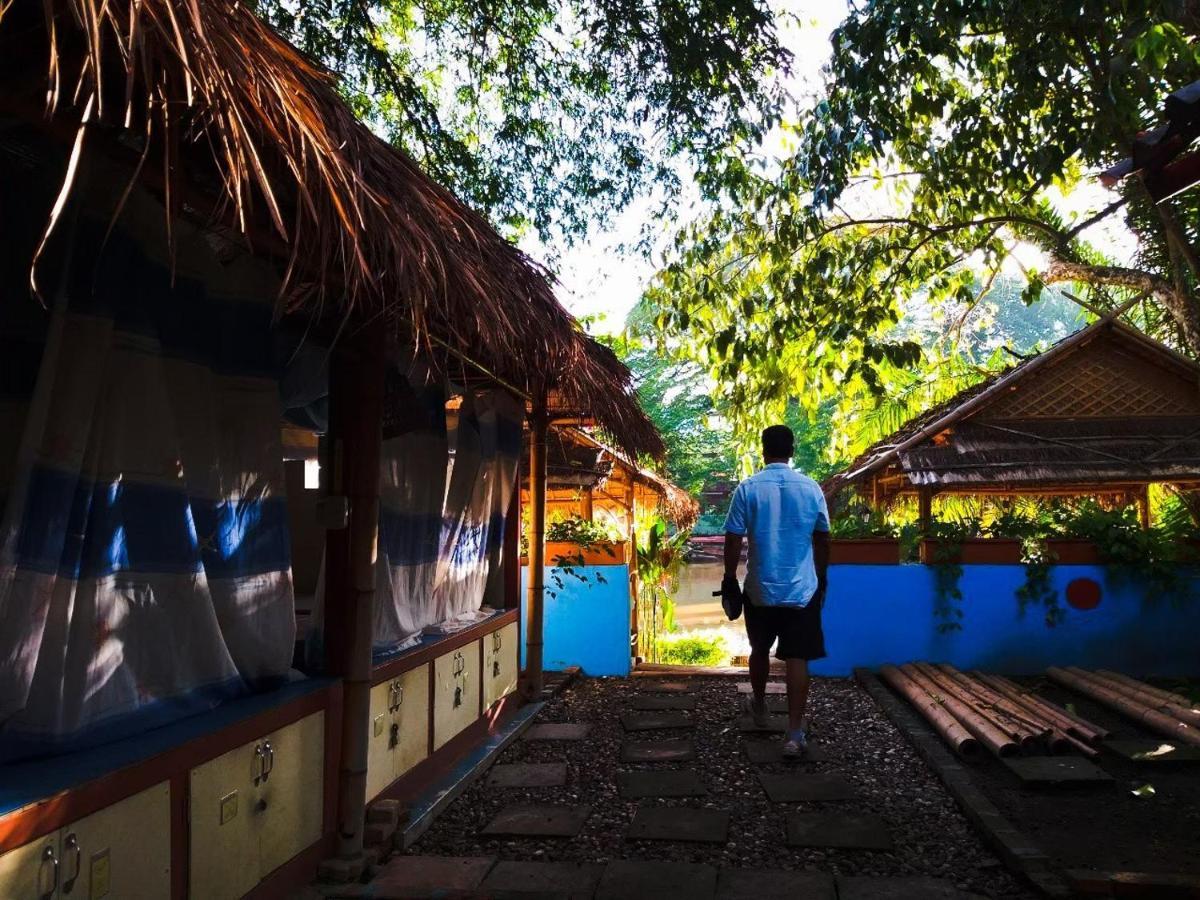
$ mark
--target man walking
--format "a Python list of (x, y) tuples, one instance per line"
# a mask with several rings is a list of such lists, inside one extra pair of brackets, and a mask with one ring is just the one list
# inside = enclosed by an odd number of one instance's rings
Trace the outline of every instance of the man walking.
[[(826, 656), (820, 616), (826, 591), (830, 544), (828, 512), (824, 497), (816, 481), (794, 470), (790, 464), (794, 451), (794, 435), (787, 426), (773, 425), (762, 432), (764, 469), (737, 485), (725, 524), (723, 596), (744, 597), (745, 626), (751, 647), (749, 665), (752, 695), (745, 699), (746, 710), (760, 727), (766, 724), (765, 692), (770, 668), (769, 652), (777, 640), (776, 658), (785, 661), (789, 722), (782, 753), (787, 758), (803, 757), (807, 745), (804, 718), (809, 688), (808, 661)], [(749, 540), (747, 576), (743, 592), (736, 577), (744, 538)]]

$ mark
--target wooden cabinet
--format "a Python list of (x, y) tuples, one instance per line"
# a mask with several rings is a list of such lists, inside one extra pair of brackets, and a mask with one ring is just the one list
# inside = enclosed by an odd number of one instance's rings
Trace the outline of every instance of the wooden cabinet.
[(370, 698), (370, 728), (368, 752), (367, 798), (373, 799), (394, 781), (428, 756), (429, 730), (429, 667), (426, 663), (374, 686)]
[(437, 750), (475, 721), (480, 716), (480, 672), (482, 641), (477, 640), (436, 658), (434, 662), (433, 725), (433, 749)]
[(483, 708), (488, 709), (496, 702), (516, 689), (518, 674), (518, 624), (513, 622), (483, 638), (484, 657), (483, 670)]
[(190, 845), (189, 868), (189, 895), (196, 900), (234, 900), (243, 896), (265, 876), (320, 839), (323, 809), (324, 735), (324, 714), (322, 710), (234, 749), (191, 770), (189, 801)]
[(158, 900), (170, 896), (170, 812), (169, 783), (163, 782), (57, 830), (53, 833), (0, 856), (0, 896), (6, 900), (102, 900)]

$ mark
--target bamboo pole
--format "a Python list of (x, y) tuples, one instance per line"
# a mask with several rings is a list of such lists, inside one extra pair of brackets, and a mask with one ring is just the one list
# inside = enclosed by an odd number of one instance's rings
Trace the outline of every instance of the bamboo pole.
[(1200, 726), (1200, 711), (1174, 703), (1163, 701), (1157, 692), (1146, 691), (1142, 685), (1130, 685), (1095, 672), (1091, 672), (1075, 667), (1067, 667), (1067, 671), (1082, 677), (1087, 677), (1109, 687), (1118, 693), (1127, 696), (1152, 709), (1156, 709), (1170, 717), (1194, 726)]
[(1048, 677), (1126, 715), (1143, 724), (1162, 733), (1195, 746), (1200, 746), (1200, 730), (1188, 724), (1172, 718), (1113, 690), (1099, 681), (1081, 677), (1071, 672), (1055, 667), (1047, 668)]
[(1000, 677), (975, 672), (976, 677), (1019, 705), (1042, 717), (1056, 729), (1069, 737), (1073, 735), (1083, 741), (1093, 741), (1106, 734), (1100, 730), (1091, 728), (1070, 717), (1069, 713), (1030, 693), (1021, 692), (1018, 688)]
[(1026, 709), (1020, 707), (979, 680), (971, 677), (947, 664), (943, 664), (937, 667), (949, 678), (955, 681), (987, 707), (995, 710), (1022, 727), (1036, 741), (1053, 741), (1053, 726), (1041, 717)]
[(530, 455), (530, 526), (528, 554), (529, 568), (525, 629), (526, 651), (526, 669), (524, 675), (523, 690), (527, 699), (533, 700), (540, 697), (543, 687), (543, 632), (545, 581), (545, 544), (547, 465), (546, 451), (549, 417), (544, 391), (539, 394), (530, 416), (531, 430)]
[(343, 707), (338, 790), (338, 856), (351, 859), (362, 854), (366, 793), (373, 610), (379, 515), (379, 491), (385, 364), (383, 331), (379, 329), (365, 329), (334, 351), (330, 382), (330, 445), (332, 456), (330, 495), (348, 501), (347, 527), (329, 531), (326, 553), (326, 670), (342, 679)]
[(1144, 692), (1155, 696), (1168, 703), (1190, 708), (1196, 706), (1187, 697), (1173, 692), (1158, 688), (1118, 672), (1102, 669), (1096, 670), (1096, 674), (1139, 689)]
[(949, 692), (981, 718), (989, 722), (1000, 731), (1008, 735), (1011, 739), (1024, 746), (1032, 741), (1032, 733), (995, 709), (989, 709), (969, 692), (963, 689), (951, 679), (928, 663), (918, 662), (911, 664), (941, 690)]
[(1010, 694), (1015, 695), (1066, 720), (1068, 732), (1075, 734), (1082, 739), (1089, 742), (1110, 737), (1112, 733), (1101, 726), (1065, 708), (1051, 702), (1029, 691), (1024, 690), (1021, 686), (1002, 676), (995, 675), (987, 677), (1007, 689)]
[(1018, 745), (1006, 734), (985, 718), (978, 714), (951, 694), (941, 689), (932, 681), (910, 664), (899, 667), (901, 672), (944, 706), (964, 727), (995, 754), (1002, 757), (1016, 754)]
[(954, 716), (945, 709), (942, 703), (929, 694), (895, 667), (890, 665), (880, 667), (880, 676), (898, 692), (903, 695), (934, 728), (945, 741), (958, 753), (963, 756), (973, 756), (978, 754), (979, 743)]

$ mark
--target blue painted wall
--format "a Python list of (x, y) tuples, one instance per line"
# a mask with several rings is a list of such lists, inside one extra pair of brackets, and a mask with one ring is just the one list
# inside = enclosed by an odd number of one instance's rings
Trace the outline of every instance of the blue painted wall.
[[(1175, 605), (1166, 597), (1147, 603), (1138, 587), (1111, 583), (1101, 566), (1055, 566), (1050, 575), (1067, 618), (1054, 628), (1046, 627), (1041, 607), (1031, 607), (1021, 616), (1015, 592), (1025, 581), (1023, 565), (964, 565), (959, 587), (963, 594), (961, 630), (938, 634), (934, 617), (934, 581), (932, 567), (914, 564), (897, 566), (839, 565), (831, 567), (829, 593), (823, 616), (828, 657), (813, 664), (814, 674), (847, 675), (856, 667), (925, 659), (1008, 674), (1033, 674), (1055, 664), (1110, 668), (1138, 675), (1200, 675), (1200, 583), (1194, 602)], [(1066, 586), (1073, 578), (1090, 577), (1104, 588), (1100, 604), (1093, 610), (1076, 610), (1066, 603)]]
[[(586, 579), (586, 583), (547, 566), (545, 578), (547, 588), (544, 602), (544, 668), (551, 671), (577, 665), (589, 676), (626, 675), (630, 673), (630, 627), (631, 609), (628, 565), (574, 566), (573, 572)], [(527, 601), (528, 567), (522, 567), (521, 611), (524, 622)], [(524, 669), (526, 649), (522, 642), (521, 665)], [(557, 574), (561, 587), (554, 581)]]

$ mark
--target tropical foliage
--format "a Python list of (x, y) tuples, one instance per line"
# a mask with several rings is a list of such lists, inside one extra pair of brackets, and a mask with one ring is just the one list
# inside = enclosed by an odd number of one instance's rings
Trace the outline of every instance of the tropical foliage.
[(300, 3), (258, 0), (256, 10), (304, 51), (336, 73), (343, 91), (358, 113), (390, 141), (411, 153), (433, 177), (513, 231), (533, 229), (543, 237), (583, 234), (589, 224), (653, 189), (665, 203), (678, 195), (681, 171), (694, 170), (704, 192), (741, 178), (741, 164), (724, 152), (732, 144), (754, 143), (777, 122), (783, 97), (781, 78), (791, 60), (778, 41), (774, 16), (764, 0), (663, 0), (651, 4), (595, 0), (505, 2), (501, 0), (449, 0), (433, 3), (387, 0), (320, 0)]
[[(696, 357), (707, 365), (736, 426), (762, 420), (795, 398), (812, 405), (832, 396), (890, 395), (925, 358), (939, 364), (946, 352), (894, 327), (912, 303), (969, 310), (990, 298), (1005, 272), (1021, 272), (1022, 300), (1031, 304), (1052, 284), (1068, 285), (1083, 306), (1100, 312), (1146, 294), (1129, 316), (1155, 336), (1191, 352), (1200, 352), (1200, 251), (1200, 195), (1193, 191), (1163, 204), (1150, 204), (1137, 178), (1126, 181), (1120, 193), (1065, 200), (1076, 188), (1093, 188), (1095, 171), (1127, 153), (1132, 137), (1159, 113), (1166, 93), (1195, 79), (1200, 56), (1200, 20), (1189, 5), (1167, 0), (1062, 4), (1053, 0), (884, 0), (851, 6), (847, 19), (834, 34), (825, 90), (816, 105), (790, 130), (795, 148), (779, 163), (736, 185), (724, 207), (680, 234), (677, 253), (652, 292), (665, 334), (703, 336)], [(1117, 259), (1104, 228), (1118, 219), (1138, 240), (1131, 259)]]

